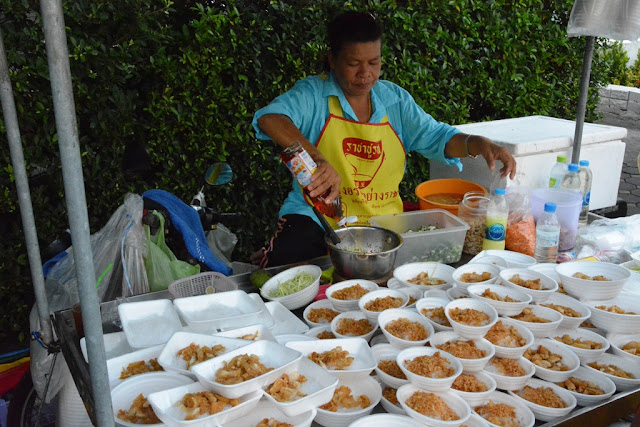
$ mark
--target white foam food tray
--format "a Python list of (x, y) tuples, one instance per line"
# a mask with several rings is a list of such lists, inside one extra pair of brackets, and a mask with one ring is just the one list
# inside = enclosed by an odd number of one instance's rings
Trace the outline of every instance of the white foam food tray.
[(269, 329), (265, 326), (261, 324), (255, 324), (251, 325), (227, 330), (213, 334), (215, 336), (231, 338), (237, 339), (241, 339), (250, 343), (251, 341), (241, 337), (254, 335), (257, 331), (257, 337), (252, 341), (267, 340), (274, 342), (277, 342), (276, 338)]
[(231, 291), (175, 299), (174, 304), (183, 321), (192, 328), (206, 330), (212, 328), (218, 329), (245, 326), (251, 319), (255, 324), (255, 319), (259, 314), (261, 309), (259, 305), (242, 290), (235, 290)]
[(307, 341), (291, 341), (286, 344), (287, 347), (299, 351), (305, 357), (314, 352), (320, 353), (329, 351), (339, 346), (345, 351), (349, 352), (348, 357), (354, 357), (352, 364), (343, 370), (338, 370), (328, 369), (328, 372), (340, 379), (347, 379), (367, 377), (375, 368), (377, 364), (373, 353), (366, 340), (362, 338), (340, 338), (334, 339)]
[[(216, 358), (201, 363), (193, 367), (192, 371), (198, 379), (202, 383), (210, 390), (230, 398), (236, 398), (252, 392), (274, 382), (288, 366), (297, 363), (302, 356), (300, 352), (273, 342), (265, 340), (261, 340), (237, 349)], [(215, 380), (215, 373), (234, 357), (244, 354), (258, 356), (261, 363), (272, 370), (264, 374), (237, 384), (221, 384)]]
[(166, 343), (174, 333), (182, 330), (183, 326), (177, 314), (171, 301), (167, 299), (153, 300), (119, 304), (118, 309), (119, 317), (129, 345), (134, 348), (149, 347)]
[(314, 421), (319, 424), (326, 427), (347, 427), (353, 422), (371, 413), (376, 406), (380, 402), (382, 395), (382, 391), (379, 383), (373, 378), (369, 376), (359, 378), (341, 379), (338, 384), (338, 387), (345, 386), (349, 388), (353, 397), (357, 400), (359, 396), (364, 395), (368, 397), (371, 404), (365, 408), (358, 406), (354, 408), (346, 408), (339, 406), (337, 411), (333, 412), (319, 408), (317, 415)]
[(251, 323), (257, 323), (262, 324), (267, 327), (271, 329), (275, 325), (275, 321), (271, 315), (265, 304), (265, 303), (259, 293), (248, 293), (249, 297), (254, 300), (261, 310), (256, 320)]
[[(122, 370), (127, 368), (129, 364), (143, 361), (147, 364), (149, 364), (149, 360), (158, 358), (164, 346), (162, 345), (141, 349), (107, 360), (107, 369), (110, 388), (113, 388), (122, 382), (134, 377), (134, 376), (124, 379), (120, 379)], [(145, 375), (143, 374), (137, 374), (140, 375)]]
[(225, 353), (247, 345), (251, 342), (250, 341), (188, 332), (176, 332), (163, 348), (158, 358), (158, 361), (166, 371), (175, 372), (196, 379), (195, 375), (191, 371), (187, 369), (187, 363), (182, 357), (177, 354), (180, 350), (188, 346), (192, 343), (199, 345), (201, 347), (205, 346), (212, 347), (219, 345), (224, 345)]
[[(124, 331), (118, 332), (103, 334), (103, 338), (105, 350), (105, 355), (107, 360), (113, 358), (135, 351), (128, 343)], [(84, 337), (80, 339), (81, 351), (86, 362), (88, 362), (88, 355), (86, 345), (86, 338)]]
[(185, 421), (186, 413), (178, 405), (187, 393), (198, 393), (208, 390), (202, 383), (195, 383), (150, 394), (147, 399), (151, 404), (157, 416), (169, 427), (185, 426), (194, 427), (204, 427), (220, 425), (232, 420), (238, 419), (253, 411), (262, 396), (261, 390), (256, 390), (240, 397), (240, 402), (237, 406), (228, 408), (216, 414), (202, 416), (194, 420)]
[(252, 411), (241, 418), (225, 423), (224, 427), (241, 427), (254, 426), (264, 419), (270, 419), (272, 418), (281, 422), (290, 424), (296, 427), (310, 427), (317, 413), (317, 409), (315, 407), (308, 411), (299, 415), (293, 416), (288, 416), (283, 413), (272, 403), (265, 398), (262, 398)]
[(265, 304), (272, 317), (275, 322), (274, 326), (271, 329), (272, 334), (276, 336), (283, 334), (303, 334), (310, 329), (308, 326), (287, 308), (279, 302), (275, 301), (272, 301)]

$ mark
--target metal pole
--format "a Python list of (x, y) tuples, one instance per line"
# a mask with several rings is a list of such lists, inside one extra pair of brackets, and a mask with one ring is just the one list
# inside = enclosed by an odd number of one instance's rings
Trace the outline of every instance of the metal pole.
[(0, 98), (10, 151), (11, 159), (18, 195), (23, 230), (27, 247), (27, 251), (36, 301), (36, 306), (40, 322), (40, 338), (47, 345), (51, 344), (53, 339), (52, 328), (49, 318), (49, 309), (45, 289), (45, 285), (36, 228), (27, 175), (15, 105), (10, 78), (7, 58), (1, 31), (0, 32)]
[(65, 30), (64, 19), (61, 0), (41, 0), (41, 8), (58, 137), (67, 208), (71, 233), (82, 317), (86, 340), (97, 426), (113, 426), (114, 422), (102, 332), (102, 326), (90, 238), (80, 151)]
[(593, 55), (595, 42), (595, 36), (587, 36), (583, 62), (583, 68), (580, 86), (580, 91), (578, 103), (575, 131), (571, 162), (578, 164), (580, 156), (581, 144), (582, 135), (588, 97), (588, 91), (590, 79), (590, 75)]

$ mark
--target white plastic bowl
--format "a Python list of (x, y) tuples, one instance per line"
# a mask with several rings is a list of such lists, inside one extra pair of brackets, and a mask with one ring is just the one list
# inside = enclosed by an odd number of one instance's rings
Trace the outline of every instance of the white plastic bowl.
[[(378, 318), (378, 323), (383, 333), (387, 338), (390, 344), (399, 348), (406, 348), (416, 346), (424, 346), (431, 338), (434, 334), (434, 329), (430, 322), (422, 315), (410, 309), (391, 309), (381, 312)], [(399, 319), (406, 319), (411, 322), (415, 322), (422, 326), (427, 334), (425, 339), (412, 341), (400, 338), (392, 334), (387, 330), (387, 326), (392, 322)]]
[(539, 306), (541, 305), (530, 305), (525, 308), (529, 308), (532, 310), (533, 314), (541, 318), (549, 320), (550, 321), (545, 323), (527, 322), (515, 318), (515, 316), (509, 317), (509, 319), (524, 326), (531, 331), (535, 338), (543, 338), (552, 335), (559, 327), (564, 317), (558, 312), (550, 308)]
[[(319, 326), (311, 328), (307, 331), (303, 334), (311, 337), (318, 339), (318, 335), (323, 332), (327, 331), (333, 333), (331, 329), (331, 324), (326, 324), (328, 325)], [(335, 338), (335, 333), (334, 336)]]
[(352, 409), (339, 408), (337, 412), (333, 412), (318, 408), (314, 421), (319, 424), (326, 427), (345, 427), (357, 420), (365, 416), (370, 414), (375, 407), (380, 402), (382, 395), (382, 391), (379, 383), (371, 377), (365, 376), (365, 377), (349, 379), (341, 379), (338, 384), (338, 387), (343, 386), (347, 386), (356, 400), (361, 395), (365, 395), (369, 398), (371, 405), (364, 409), (359, 407)]
[[(453, 272), (452, 276), (456, 286), (465, 290), (470, 286), (478, 284), (490, 284), (494, 283), (498, 280), (501, 269), (493, 264), (475, 263), (469, 263), (459, 267)], [(463, 275), (467, 273), (474, 273), (481, 274), (485, 272), (491, 273), (491, 278), (487, 280), (479, 282), (464, 282), (461, 280)]]
[(526, 268), (537, 264), (536, 259), (528, 255), (513, 251), (507, 250), (484, 250), (478, 255), (485, 256), (495, 256), (504, 259), (506, 263), (508, 268)]
[(537, 350), (541, 344), (553, 353), (562, 356), (562, 363), (568, 367), (568, 370), (562, 371), (553, 370), (539, 366), (534, 363), (535, 371), (536, 376), (544, 380), (551, 382), (559, 382), (564, 381), (570, 377), (576, 372), (580, 365), (579, 359), (575, 353), (564, 345), (552, 339), (544, 338), (545, 339), (536, 340), (530, 348), (533, 351)]
[(482, 338), (470, 340), (464, 338), (452, 331), (438, 332), (431, 338), (430, 345), (435, 348), (447, 342), (456, 341), (472, 341), (478, 349), (486, 351), (485, 357), (474, 359), (466, 359), (454, 356), (462, 365), (464, 373), (474, 373), (482, 370), (495, 353), (495, 348), (490, 342)]
[[(401, 413), (391, 413), (385, 414), (381, 413), (365, 416), (350, 424), (349, 427), (370, 427), (374, 426), (395, 427), (424, 427), (424, 424), (406, 415), (404, 411), (400, 407)], [(381, 403), (386, 401), (383, 395)]]
[[(640, 296), (627, 293), (624, 293), (615, 298), (606, 300), (586, 300), (582, 302), (591, 310), (591, 315), (589, 319), (596, 327), (604, 330), (608, 333), (627, 334), (632, 334), (637, 333), (640, 329)], [(619, 314), (596, 308), (600, 306), (610, 307), (616, 305), (625, 311), (635, 312), (637, 315)]]
[(377, 322), (371, 321), (367, 317), (363, 312), (359, 311), (347, 311), (349, 312), (344, 312), (339, 315), (335, 317), (331, 323), (331, 329), (334, 334), (337, 338), (354, 338), (357, 336), (348, 335), (344, 335), (337, 332), (337, 328), (338, 329), (342, 320), (342, 319), (346, 319), (365, 320), (370, 323), (373, 327), (371, 331), (363, 335), (356, 337), (362, 338), (368, 341), (371, 339), (376, 332), (378, 328)]
[(471, 408), (461, 397), (451, 391), (433, 393), (444, 400), (444, 402), (458, 415), (458, 420), (452, 421), (443, 421), (436, 418), (424, 415), (411, 408), (406, 402), (415, 392), (424, 392), (429, 393), (429, 391), (417, 387), (413, 384), (405, 384), (397, 390), (397, 396), (398, 400), (408, 415), (413, 418), (427, 425), (441, 427), (454, 426), (458, 426), (464, 423), (471, 415)]
[[(584, 364), (592, 362), (596, 360), (609, 349), (610, 345), (609, 341), (607, 339), (596, 333), (586, 329), (578, 328), (579, 329), (571, 330), (557, 329), (550, 337), (564, 345), (576, 354), (580, 360), (581, 364)], [(598, 349), (585, 349), (566, 344), (558, 339), (566, 334), (568, 335), (573, 339), (580, 339), (584, 341), (593, 341), (601, 344), (602, 348)]]
[[(532, 427), (535, 423), (535, 417), (530, 408), (519, 400), (509, 394), (498, 391), (495, 391), (487, 397), (485, 401), (478, 405), (476, 405), (472, 408), (475, 414), (477, 414), (476, 410), (477, 408), (486, 404), (490, 401), (497, 404), (506, 404), (515, 408), (517, 421), (521, 427)], [(481, 417), (486, 423), (492, 426), (495, 426), (495, 424), (490, 423)]]
[(358, 303), (359, 299), (340, 300), (333, 297), (334, 292), (354, 286), (358, 284), (370, 292), (379, 289), (379, 287), (375, 282), (362, 279), (353, 279), (349, 280), (343, 281), (334, 284), (328, 287), (325, 292), (326, 297), (337, 311), (343, 312), (355, 310), (359, 309)]
[[(132, 405), (135, 398), (141, 393), (146, 398), (149, 394), (193, 383), (192, 379), (178, 374), (165, 372), (154, 372), (142, 375), (138, 375), (127, 380), (114, 387), (111, 393), (112, 405), (114, 413), (114, 419), (120, 425), (130, 427), (139, 426), (139, 424), (132, 423), (121, 420), (117, 416), (120, 410), (128, 411)], [(164, 425), (161, 423), (147, 425), (158, 426)]]
[[(272, 301), (277, 301), (290, 310), (294, 310), (303, 307), (311, 302), (315, 298), (318, 293), (320, 278), (322, 270), (319, 266), (308, 264), (310, 265), (302, 265), (290, 268), (279, 273), (271, 278), (261, 287), (260, 292), (261, 296), (266, 299)], [(278, 297), (271, 296), (271, 293), (276, 290), (279, 284), (287, 281), (293, 278), (300, 272), (310, 273), (314, 280), (311, 284), (301, 290), (289, 295)]]
[(445, 291), (448, 298), (451, 301), (459, 299), (470, 298), (470, 297), (467, 292), (466, 288), (461, 287), (456, 285), (453, 286)]
[(497, 357), (511, 359), (519, 359), (524, 353), (533, 343), (535, 338), (531, 331), (522, 324), (509, 318), (500, 318), (498, 321), (504, 325), (516, 328), (518, 332), (526, 341), (525, 345), (518, 347), (509, 347), (497, 345), (493, 343), (495, 350), (495, 356)]
[[(617, 297), (628, 280), (631, 276), (631, 271), (619, 265), (603, 262), (595, 262), (569, 261), (556, 266), (556, 271), (567, 293), (576, 298), (583, 300), (605, 300)], [(576, 278), (572, 276), (579, 272), (591, 276), (602, 275), (611, 281), (596, 281)]]
[[(500, 276), (503, 284), (507, 286), (530, 295), (535, 303), (540, 303), (546, 301), (558, 288), (558, 283), (552, 278), (537, 271), (525, 268), (509, 268), (501, 271)], [(522, 280), (533, 280), (540, 279), (542, 290), (534, 290), (516, 284), (510, 280), (515, 274), (518, 274)]]
[(500, 268), (500, 269), (507, 268), (507, 263), (505, 259), (498, 256), (493, 255), (477, 254), (479, 255), (468, 262), (471, 263), (478, 263), (491, 264), (496, 266)]
[(492, 377), (495, 381), (498, 389), (505, 390), (517, 390), (521, 388), (526, 384), (527, 380), (535, 374), (535, 368), (533, 364), (523, 357), (516, 360), (516, 361), (523, 369), (525, 371), (525, 375), (521, 376), (509, 376), (501, 374), (498, 370), (491, 365), (491, 361), (486, 365), (483, 371)]
[[(257, 331), (258, 335), (253, 341), (266, 340), (274, 342), (277, 342), (277, 340), (271, 331), (265, 326), (261, 324), (256, 324), (228, 330), (214, 334), (212, 335), (219, 337), (224, 337), (238, 339), (242, 339), (241, 337), (248, 335), (254, 335)], [(251, 343), (251, 340), (242, 340), (248, 342), (246, 343)]]
[(553, 408), (537, 404), (525, 399), (518, 395), (518, 391), (510, 391), (509, 394), (520, 400), (531, 409), (534, 414), (535, 418), (541, 421), (548, 421), (565, 416), (573, 410), (577, 404), (576, 398), (567, 390), (552, 383), (534, 378), (529, 379), (525, 385), (535, 388), (547, 387), (552, 389), (565, 403), (567, 407), (561, 408)]
[(434, 298), (429, 297), (421, 299), (416, 302), (416, 308), (419, 314), (423, 316), (431, 323), (433, 327), (435, 332), (446, 331), (451, 331), (454, 329), (450, 326), (447, 326), (432, 320), (432, 318), (425, 315), (422, 311), (424, 309), (432, 309), (438, 307), (444, 308), (450, 302), (448, 299)]
[(304, 309), (303, 314), (303, 318), (306, 323), (311, 327), (319, 326), (324, 325), (330, 325), (331, 321), (321, 322), (315, 322), (310, 320), (308, 316), (313, 309), (329, 309), (339, 314), (339, 312), (333, 308), (332, 303), (327, 299), (323, 299), (314, 302), (310, 304)]
[[(533, 299), (530, 295), (516, 289), (494, 284), (489, 284), (487, 285), (482, 284), (469, 286), (467, 289), (468, 294), (473, 298), (478, 299), (487, 303), (494, 307), (500, 316), (510, 316), (519, 314)], [(503, 299), (508, 296), (517, 301), (518, 302), (509, 302), (501, 301), (481, 296), (487, 289), (490, 291), (495, 293)]]
[(409, 379), (403, 379), (391, 376), (378, 367), (380, 361), (387, 360), (392, 360), (397, 362), (397, 356), (402, 350), (389, 344), (377, 344), (371, 348), (376, 361), (375, 371), (378, 378), (383, 384), (396, 389), (405, 384), (409, 383)]
[[(409, 419), (413, 422), (417, 422), (405, 414), (407, 412), (398, 404), (397, 406), (385, 398), (384, 394), (382, 394), (380, 404), (385, 411), (390, 414), (402, 415)], [(382, 392), (384, 393), (385, 388), (390, 387), (384, 384), (381, 384)], [(424, 426), (421, 423), (420, 426)], [(353, 425), (355, 424), (350, 424)]]
[[(392, 275), (405, 286), (423, 291), (438, 289), (445, 289), (449, 287), (454, 283), (452, 275), (455, 269), (449, 265), (435, 262), (416, 262), (405, 264), (395, 268)], [(419, 274), (427, 272), (429, 278), (437, 278), (446, 282), (438, 285), (421, 285), (412, 283), (407, 281), (416, 278)]]
[(583, 365), (586, 368), (606, 376), (608, 378), (615, 384), (617, 391), (626, 391), (640, 386), (640, 365), (619, 356), (613, 354), (605, 353), (600, 356), (600, 358), (594, 363), (610, 365), (614, 365), (623, 370), (633, 375), (634, 379), (629, 379), (616, 376), (607, 373), (601, 372), (587, 364)]
[(224, 424), (225, 427), (243, 427), (256, 425), (265, 418), (273, 418), (285, 423), (293, 425), (297, 427), (310, 427), (317, 413), (317, 409), (314, 408), (302, 414), (292, 417), (284, 414), (274, 405), (266, 399), (261, 399), (251, 412), (244, 415), (243, 417)]
[(562, 306), (570, 308), (581, 314), (579, 317), (573, 317), (562, 314), (562, 319), (559, 328), (568, 329), (574, 329), (579, 327), (581, 323), (588, 319), (591, 315), (591, 310), (578, 300), (570, 296), (555, 292), (540, 305), (548, 305), (550, 304)]
[(444, 299), (448, 301), (452, 300), (450, 299), (448, 291), (456, 287), (455, 286), (455, 285), (450, 288), (446, 290), (429, 290), (425, 291), (423, 297), (426, 298), (435, 298)]
[(123, 303), (118, 306), (118, 312), (128, 343), (131, 347), (136, 349), (154, 346), (164, 344), (169, 340), (174, 333), (182, 330), (183, 326), (171, 300), (165, 299), (160, 299), (156, 300)]
[[(497, 321), (498, 319), (498, 315), (495, 309), (490, 305), (482, 301), (475, 299), (460, 299), (449, 302), (445, 308), (445, 314), (447, 318), (452, 326), (454, 332), (465, 338), (472, 339), (482, 338)], [(453, 320), (450, 314), (450, 311), (455, 308), (462, 309), (473, 309), (487, 314), (489, 318), (487, 325), (475, 326), (467, 325)]]
[(487, 386), (487, 390), (482, 392), (469, 392), (458, 390), (452, 387), (451, 391), (458, 395), (466, 402), (471, 406), (478, 405), (485, 401), (488, 396), (494, 391), (496, 390), (497, 384), (493, 377), (487, 373), (482, 371), (471, 373), (463, 372), (463, 375), (467, 374), (472, 375), (479, 381), (483, 383)]
[(610, 344), (610, 348), (613, 354), (620, 356), (633, 362), (633, 363), (640, 364), (640, 356), (634, 355), (622, 349), (626, 344), (632, 341), (640, 342), (640, 332), (635, 334), (608, 334), (606, 337)]
[[(440, 392), (447, 391), (457, 376), (462, 373), (462, 364), (455, 357), (448, 353), (432, 347), (413, 347), (402, 350), (397, 356), (396, 360), (399, 366), (411, 383), (424, 390)], [(453, 375), (443, 378), (432, 378), (416, 374), (408, 370), (405, 362), (409, 361), (421, 356), (432, 356), (436, 353), (440, 353), (440, 356), (447, 359), (450, 365), (454, 370)]]
[(409, 288), (403, 284), (403, 283), (393, 277), (392, 277), (387, 280), (386, 288), (393, 289), (395, 290), (407, 288)]
[[(415, 308), (415, 305), (418, 300), (423, 298), (424, 294), (424, 292), (419, 289), (418, 289), (407, 287), (396, 289), (404, 293), (408, 296), (409, 299), (405, 307), (406, 308)], [(410, 302), (411, 298), (415, 299), (412, 303), (411, 300)]]
[(310, 336), (302, 334), (283, 334), (276, 336), (276, 340), (279, 344), (284, 345), (288, 342), (293, 341), (310, 341), (317, 340), (317, 338)]
[(372, 291), (364, 295), (358, 302), (358, 307), (361, 312), (365, 314), (366, 318), (373, 323), (378, 323), (378, 316), (384, 311), (373, 311), (366, 308), (367, 304), (378, 299), (390, 297), (395, 298), (400, 298), (401, 301), (400, 305), (394, 308), (400, 308), (405, 307), (408, 301), (408, 295), (398, 290), (386, 289), (381, 289)]
[(615, 384), (603, 374), (582, 366), (571, 376), (576, 378), (596, 384), (604, 393), (600, 395), (588, 395), (569, 390), (568, 390), (576, 399), (579, 406), (589, 406), (597, 404), (611, 397), (616, 390)]

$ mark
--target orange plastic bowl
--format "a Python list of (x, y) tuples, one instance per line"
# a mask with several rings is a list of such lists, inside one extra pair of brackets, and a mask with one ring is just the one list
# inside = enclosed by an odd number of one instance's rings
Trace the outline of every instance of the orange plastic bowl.
[(444, 209), (457, 216), (458, 210), (458, 203), (454, 204), (440, 203), (433, 200), (428, 200), (429, 197), (437, 194), (450, 194), (459, 195), (460, 201), (468, 191), (478, 191), (487, 194), (487, 190), (480, 185), (473, 182), (454, 178), (449, 179), (439, 179), (426, 181), (418, 185), (415, 190), (415, 194), (419, 200), (419, 207), (421, 210), (434, 209)]

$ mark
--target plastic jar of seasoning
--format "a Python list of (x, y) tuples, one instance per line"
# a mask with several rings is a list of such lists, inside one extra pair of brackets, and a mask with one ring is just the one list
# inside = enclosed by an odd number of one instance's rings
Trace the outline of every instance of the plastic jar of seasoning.
[(476, 255), (482, 250), (483, 240), (485, 233), (486, 216), (489, 199), (484, 192), (474, 191), (465, 194), (462, 201), (459, 205), (458, 210), (458, 217), (467, 223), (470, 227), (466, 234), (463, 249), (463, 253), (471, 255)]

